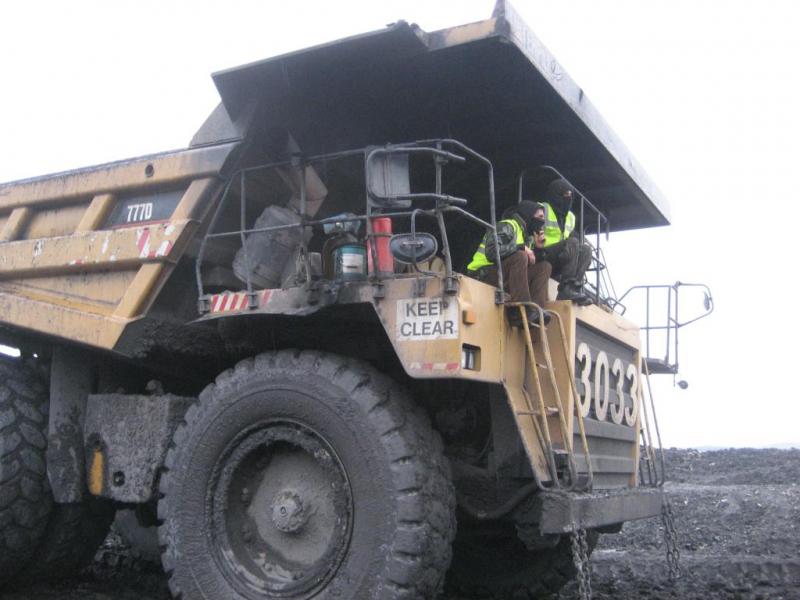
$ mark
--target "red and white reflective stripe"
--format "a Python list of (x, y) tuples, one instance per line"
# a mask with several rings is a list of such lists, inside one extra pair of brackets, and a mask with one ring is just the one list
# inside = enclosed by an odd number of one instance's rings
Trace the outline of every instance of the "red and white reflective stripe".
[(159, 247), (153, 254), (150, 258), (161, 257), (167, 256), (170, 252), (172, 248), (172, 242), (168, 240), (163, 240)]
[[(216, 294), (211, 296), (209, 304), (211, 313), (238, 311), (244, 310), (248, 308), (248, 297), (247, 292), (224, 292), (226, 293)], [(271, 290), (263, 290), (256, 293), (259, 306), (264, 306), (268, 300), (271, 294)]]
[(150, 232), (149, 228), (145, 228), (137, 230), (137, 247), (139, 251), (141, 258), (146, 258), (150, 251), (150, 246), (149, 242), (150, 238)]
[(410, 369), (415, 370), (440, 371), (446, 371), (446, 372), (458, 370), (460, 366), (459, 363), (452, 363), (438, 362), (434, 363), (430, 362), (422, 363), (418, 362), (410, 363)]
[[(163, 240), (157, 249), (151, 249), (150, 242), (151, 232), (150, 228), (142, 228), (137, 231), (137, 247), (139, 251), (139, 257), (142, 259), (150, 259), (168, 256), (173, 246), (172, 240)], [(169, 226), (164, 231), (169, 235), (172, 231)]]

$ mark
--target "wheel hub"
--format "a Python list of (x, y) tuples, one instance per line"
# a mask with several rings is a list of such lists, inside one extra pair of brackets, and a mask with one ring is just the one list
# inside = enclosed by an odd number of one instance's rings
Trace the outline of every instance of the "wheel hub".
[(311, 598), (334, 575), (346, 553), (352, 524), (352, 502), (350, 485), (342, 465), (330, 446), (318, 433), (300, 424), (282, 421), (258, 424), (233, 442), (229, 453), (219, 464), (215, 476), (212, 521), (209, 534), (218, 548), (217, 559), (232, 584), (241, 589), (246, 597), (262, 595), (266, 591), (270, 597)]
[(299, 494), (291, 490), (284, 490), (277, 495), (273, 501), (271, 509), (272, 521), (276, 528), (285, 533), (295, 533), (302, 529), (308, 521), (309, 514)]

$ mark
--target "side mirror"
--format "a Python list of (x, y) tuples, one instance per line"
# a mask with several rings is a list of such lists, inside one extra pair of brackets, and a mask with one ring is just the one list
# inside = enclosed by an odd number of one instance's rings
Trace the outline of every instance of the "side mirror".
[(712, 306), (712, 300), (710, 295), (706, 292), (704, 295), (704, 299), (703, 301), (704, 307), (706, 311), (710, 311)]
[(421, 232), (414, 234), (409, 233), (403, 234), (397, 234), (392, 237), (389, 244), (391, 253), (396, 261), (403, 264), (414, 264), (420, 262), (424, 262), (435, 256), (438, 251), (438, 241), (432, 234)]

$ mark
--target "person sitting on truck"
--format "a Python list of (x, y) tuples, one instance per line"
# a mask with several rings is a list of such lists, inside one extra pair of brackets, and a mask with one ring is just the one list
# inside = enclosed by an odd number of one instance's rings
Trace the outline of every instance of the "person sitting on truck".
[(543, 205), (545, 213), (544, 240), (542, 246), (534, 249), (538, 262), (546, 262), (552, 265), (552, 276), (559, 281), (557, 300), (571, 300), (581, 305), (591, 303), (590, 299), (583, 293), (583, 280), (592, 258), (592, 248), (573, 234), (576, 222), (575, 214), (571, 211), (576, 191), (565, 179), (556, 179), (549, 184), (546, 190)]
[[(526, 200), (506, 210), (497, 224), (497, 238), (500, 254), (504, 284), (512, 302), (533, 302), (543, 308), (547, 300), (547, 288), (552, 266), (549, 262), (538, 262), (531, 247), (538, 231), (540, 237), (544, 227), (544, 208), (537, 203)], [(498, 270), (493, 260), (496, 255), (493, 236), (487, 232), (467, 268), (468, 274), (481, 281), (498, 286)], [(510, 312), (510, 321), (519, 323), (519, 310), (515, 308)], [(539, 322), (534, 311), (528, 310), (529, 322)], [(549, 315), (545, 314), (545, 325), (549, 320)], [(538, 209), (539, 218), (535, 217)]]

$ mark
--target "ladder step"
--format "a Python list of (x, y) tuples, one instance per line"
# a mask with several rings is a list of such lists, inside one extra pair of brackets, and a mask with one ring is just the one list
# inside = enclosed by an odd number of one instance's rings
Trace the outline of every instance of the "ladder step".
[(538, 411), (517, 411), (514, 413), (518, 416), (540, 416), (541, 413)]

